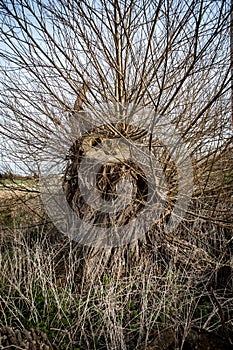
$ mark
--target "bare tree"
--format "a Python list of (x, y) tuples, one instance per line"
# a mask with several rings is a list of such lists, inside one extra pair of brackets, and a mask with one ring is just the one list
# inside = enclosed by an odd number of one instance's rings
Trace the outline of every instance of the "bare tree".
[[(48, 143), (53, 157), (67, 153), (68, 166), (60, 156), (63, 169), (63, 186), (67, 200), (75, 213), (83, 219), (88, 217), (94, 224), (109, 226), (113, 216), (100, 211), (97, 216), (88, 208), (78, 190), (77, 172), (82, 161), (89, 152), (97, 152), (100, 145), (107, 152), (118, 147), (115, 141), (120, 138), (126, 140), (130, 146), (148, 150), (148, 163), (151, 154), (155, 155), (162, 166), (168, 195), (165, 199), (163, 221), (148, 231), (142, 243), (137, 239), (129, 249), (115, 248), (114, 258), (111, 249), (87, 248), (84, 253), (89, 270), (96, 269), (96, 261), (102, 261), (99, 267), (103, 272), (107, 266), (111, 269), (117, 259), (119, 264), (136, 266), (143, 260), (149, 263), (147, 245), (157, 242), (167, 251), (173, 243), (175, 252), (182, 242), (181, 238), (167, 237), (167, 241), (158, 237), (165, 232), (166, 221), (177, 202), (177, 194), (180, 190), (175, 155), (177, 146), (169, 133), (176, 133), (190, 154), (194, 170), (195, 184), (193, 197), (197, 199), (188, 213), (194, 222), (197, 217), (231, 227), (230, 211), (225, 209), (231, 202), (229, 193), (232, 182), (232, 161), (229, 149), (231, 144), (230, 125), (230, 97), (231, 81), (229, 43), (230, 1), (146, 1), (91, 1), (70, 2), (62, 0), (50, 1), (11, 0), (0, 1), (1, 27), (0, 37), (1, 47), (1, 134), (10, 141), (15, 152), (30, 165), (32, 160), (36, 162)], [(131, 163), (120, 156), (121, 150), (114, 154), (115, 159), (102, 166), (99, 178), (99, 191), (103, 193), (103, 199), (108, 201), (108, 195), (117, 196), (117, 183), (126, 178), (132, 182), (133, 209), (117, 215), (118, 226), (124, 225), (145, 207), (145, 198), (148, 192), (143, 162)], [(186, 248), (192, 252), (197, 241), (194, 237)], [(165, 135), (161, 141), (159, 135), (163, 130)], [(147, 108), (151, 113), (138, 112)], [(208, 206), (202, 205), (203, 197)], [(228, 174), (227, 179), (220, 174)], [(81, 86), (86, 90), (80, 93)]]

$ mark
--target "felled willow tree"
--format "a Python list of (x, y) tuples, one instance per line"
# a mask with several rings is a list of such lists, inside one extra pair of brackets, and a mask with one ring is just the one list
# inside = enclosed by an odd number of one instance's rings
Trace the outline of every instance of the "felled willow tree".
[[(103, 229), (123, 227), (136, 218), (146, 206), (149, 190), (143, 161), (136, 162), (125, 156), (132, 149), (148, 150), (146, 164), (152, 154), (158, 161), (157, 165), (161, 170), (156, 176), (162, 176), (166, 188), (165, 195), (157, 201), (163, 204), (163, 212), (143, 236), (129, 242), (121, 247), (97, 244), (84, 245), (79, 253), (83, 260), (81, 276), (102, 273), (108, 269), (122, 272), (132, 267), (143, 266), (155, 260), (158, 254), (165, 254), (187, 264), (187, 258), (197, 267), (208, 266), (214, 261), (211, 246), (202, 240), (213, 223), (216, 233), (219, 227), (226, 231), (232, 225), (230, 209), (232, 176), (230, 109), (230, 56), (229, 47), (230, 1), (144, 1), (70, 1), (58, 0), (38, 1), (20, 0), (0, 1), (1, 27), (1, 134), (12, 149), (12, 154), (7, 153), (8, 158), (19, 157), (28, 166), (39, 162), (39, 158), (50, 159), (52, 164), (60, 162), (62, 189), (69, 207), (75, 215), (85, 223)], [(183, 220), (173, 233), (166, 234), (166, 225), (177, 201), (180, 187), (173, 141), (172, 133), (177, 133), (185, 146), (194, 171), (194, 183), (193, 194), (187, 193), (188, 198), (194, 197), (190, 207), (186, 211), (187, 220)], [(128, 205), (115, 212), (95, 209), (80, 189), (81, 180), (78, 175), (84, 160), (96, 153), (95, 159), (102, 156), (104, 151), (106, 157), (94, 180), (101, 203), (113, 203), (125, 191), (130, 194), (131, 202), (127, 203), (127, 195), (122, 199)], [(224, 244), (221, 237), (218, 241), (217, 254)], [(166, 134), (160, 140), (160, 131)], [(49, 144), (49, 151), (42, 151)], [(79, 92), (85, 86), (85, 91)]]

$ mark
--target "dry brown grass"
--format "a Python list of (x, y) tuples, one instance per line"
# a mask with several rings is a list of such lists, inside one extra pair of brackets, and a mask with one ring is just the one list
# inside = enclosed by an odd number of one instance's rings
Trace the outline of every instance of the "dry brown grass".
[[(50, 339), (58, 349), (123, 349), (148, 349), (150, 344), (152, 349), (172, 348), (185, 349), (185, 345), (193, 337), (192, 329), (204, 329), (206, 333), (217, 334), (226, 344), (233, 340), (231, 332), (233, 325), (233, 305), (232, 282), (229, 263), (230, 252), (223, 262), (223, 256), (212, 256), (211, 266), (199, 269), (196, 265), (191, 266), (188, 260), (180, 262), (174, 251), (158, 250), (153, 263), (143, 270), (139, 266), (134, 268), (124, 277), (117, 277), (107, 272), (100, 277), (96, 277), (87, 281), (80, 281), (81, 285), (77, 286), (77, 277), (76, 272), (79, 261), (78, 251), (73, 243), (63, 237), (56, 236), (53, 226), (45, 224), (25, 229), (17, 227), (2, 231), (0, 244), (1, 252), (0, 266), (1, 276), (1, 290), (0, 305), (1, 311), (0, 326), (8, 326), (19, 329), (40, 328), (46, 331)], [(217, 229), (222, 248), (226, 241), (224, 237), (225, 233), (216, 226), (206, 226), (205, 244), (211, 245), (206, 231), (211, 229), (211, 236)], [(159, 334), (171, 334), (164, 338)]]

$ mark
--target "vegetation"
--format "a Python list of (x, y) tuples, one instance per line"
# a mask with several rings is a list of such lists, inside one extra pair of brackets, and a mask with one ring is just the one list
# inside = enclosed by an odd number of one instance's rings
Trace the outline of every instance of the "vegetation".
[(0, 348), (43, 349), (116, 350), (233, 349), (233, 195), (232, 191), (233, 171), (231, 122), (232, 84), (233, 49), (233, 18), (231, 1), (131, 0), (68, 1), (64, 0), (0, 0), (0, 53), (1, 158), (6, 164), (22, 164), (21, 170), (34, 176), (15, 176), (8, 165), (0, 178)]
[[(42, 219), (39, 205), (32, 196), (30, 200), (40, 217), (40, 225), (26, 221), (32, 216), (29, 207), (23, 207), (24, 217), (18, 213), (13, 220), (4, 220), (1, 230), (1, 311), (0, 326), (9, 326), (15, 329), (39, 329), (46, 332), (53, 346), (60, 349), (172, 349), (176, 347), (180, 349), (193, 348), (200, 342), (206, 346), (213, 342), (212, 349), (229, 349), (233, 338), (232, 328), (233, 324), (232, 265), (233, 261), (231, 227), (221, 222), (215, 224), (199, 218), (187, 226), (187, 222), (180, 226), (173, 237), (158, 239), (153, 254), (153, 264), (150, 259), (144, 270), (139, 264), (130, 269), (126, 275), (118, 277), (107, 270), (95, 278), (88, 281), (77, 276), (78, 266), (80, 262), (76, 244), (58, 232), (46, 216)], [(184, 246), (183, 237), (189, 233), (189, 245)], [(7, 212), (2, 207), (1, 218)], [(193, 251), (198, 248), (198, 252)]]

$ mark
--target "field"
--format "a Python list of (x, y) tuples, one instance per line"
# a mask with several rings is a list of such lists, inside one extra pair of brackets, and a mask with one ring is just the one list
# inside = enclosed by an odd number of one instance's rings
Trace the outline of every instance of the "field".
[[(9, 338), (15, 342), (15, 349), (33, 349), (37, 340), (42, 349), (110, 349), (137, 349), (141, 350), (164, 349), (231, 349), (233, 340), (233, 289), (232, 272), (233, 266), (231, 212), (231, 208), (223, 206), (225, 222), (218, 221), (214, 222), (198, 218), (182, 223), (173, 237), (158, 238), (157, 244), (153, 248), (152, 258), (143, 268), (139, 265), (132, 266), (125, 275), (113, 274), (107, 270), (102, 274), (87, 278), (77, 275), (78, 267), (82, 263), (77, 245), (58, 232), (44, 212), (34, 181), (13, 181), (8, 180), (2, 183), (0, 190), (1, 225), (0, 238), (1, 253), (0, 258), (0, 287), (1, 291), (0, 302), (0, 346), (4, 349), (8, 349)], [(208, 196), (203, 206), (203, 213), (208, 199)], [(25, 335), (25, 330), (31, 331)]]

